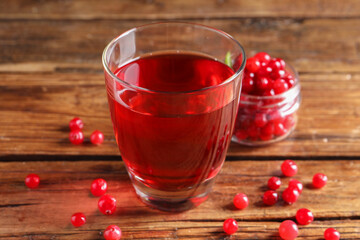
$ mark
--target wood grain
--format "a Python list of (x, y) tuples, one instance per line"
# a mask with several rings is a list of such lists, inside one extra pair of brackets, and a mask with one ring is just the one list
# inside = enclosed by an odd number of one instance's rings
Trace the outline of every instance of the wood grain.
[[(0, 114), (5, 117), (0, 118), (0, 154), (4, 160), (9, 159), (9, 155), (34, 155), (48, 155), (55, 154), (65, 156), (88, 155), (99, 156), (118, 156), (118, 152), (110, 119), (104, 83), (103, 74), (67, 73), (2, 73), (0, 77)], [(299, 111), (299, 121), (296, 131), (287, 139), (279, 143), (260, 148), (254, 148), (242, 147), (235, 143), (231, 145), (228, 153), (229, 157), (240, 156), (245, 157), (291, 157), (300, 158), (312, 156), (325, 157), (351, 157), (360, 156), (360, 100), (360, 74), (330, 73), (315, 74), (311, 73), (305, 73), (301, 75), (302, 92), (302, 105)], [(89, 137), (92, 131), (96, 129), (103, 131), (106, 137), (104, 144), (98, 147), (87, 144), (80, 146), (74, 146), (69, 143), (67, 123), (75, 116), (80, 116), (85, 122), (84, 136)]]
[[(297, 178), (304, 183), (305, 188), (298, 202), (291, 206), (286, 206), (282, 201), (271, 207), (264, 207), (261, 202), (262, 193), (266, 190), (265, 184), (270, 176), (279, 175), (280, 161), (248, 161), (226, 162), (207, 201), (198, 207), (187, 212), (172, 214), (150, 209), (137, 200), (122, 162), (95, 161), (91, 162), (53, 162), (50, 156), (47, 162), (0, 162), (0, 191), (2, 195), (0, 199), (1, 216), (0, 221), (0, 239), (16, 239), (20, 238), (43, 239), (99, 239), (101, 231), (111, 224), (117, 224), (123, 229), (124, 239), (226, 239), (221, 228), (224, 219), (232, 217), (239, 221), (240, 228), (235, 239), (278, 239), (277, 230), (280, 222), (286, 219), (293, 219), (297, 209), (304, 207), (312, 210), (316, 220), (308, 226), (300, 226), (300, 235), (298, 239), (322, 239), (323, 231), (328, 227), (335, 227), (340, 231), (343, 239), (359, 239), (360, 229), (360, 200), (358, 196), (360, 163), (356, 161), (297, 161), (299, 168)], [(108, 181), (109, 188), (108, 192), (118, 199), (118, 209), (114, 216), (104, 216), (97, 209), (97, 198), (92, 197), (89, 190), (91, 181), (99, 176)], [(232, 197), (239, 192), (245, 192), (251, 201), (249, 207), (243, 211), (235, 210), (232, 205)], [(327, 186), (320, 190), (311, 189), (310, 184), (312, 175), (317, 172), (325, 172), (329, 179)], [(40, 189), (30, 190), (26, 188), (23, 181), (26, 175), (31, 172), (39, 173), (41, 180)], [(70, 216), (79, 210), (87, 215), (87, 224), (77, 229), (70, 226)], [(283, 178), (282, 192), (289, 179)]]
[(309, 0), (302, 1), (280, 0), (260, 0), (256, 1), (248, 0), (200, 0), (194, 1), (174, 0), (170, 1), (162, 0), (124, 0), (120, 1), (112, 0), (104, 2), (100, 2), (95, 0), (61, 1), (51, 0), (47, 1), (25, 0), (6, 0), (0, 2), (0, 19), (80, 19), (84, 20), (99, 19), (130, 19), (134, 20), (141, 19), (186, 19), (209, 18), (261, 17), (297, 17), (301, 18), (322, 17), (359, 17), (360, 11), (360, 5), (358, 1), (354, 0), (345, 0), (341, 1), (333, 0), (317, 0), (313, 1)]

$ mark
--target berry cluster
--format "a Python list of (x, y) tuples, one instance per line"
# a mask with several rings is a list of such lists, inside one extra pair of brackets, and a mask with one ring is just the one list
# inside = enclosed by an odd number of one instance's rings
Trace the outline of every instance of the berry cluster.
[(274, 140), (277, 140), (288, 135), (295, 126), (296, 118), (296, 111), (298, 107), (299, 96), (299, 92), (285, 96), (280, 95), (289, 90), (296, 84), (296, 80), (292, 73), (288, 71), (284, 59), (276, 58), (271, 59), (270, 55), (264, 52), (258, 52), (255, 56), (248, 59), (245, 68), (239, 107), (234, 134), (236, 140), (241, 143), (253, 145), (255, 141), (261, 144)]
[[(279, 199), (278, 193), (276, 192), (281, 186), (282, 182), (280, 178), (273, 176), (268, 180), (267, 185), (270, 190), (266, 191), (263, 196), (263, 204), (269, 206), (276, 204)], [(290, 179), (287, 187), (282, 194), (282, 198), (286, 204), (292, 204), (296, 202), (303, 190), (303, 184), (299, 181), (295, 179)], [(295, 239), (298, 235), (298, 228), (296, 223), (290, 220), (286, 220), (279, 225), (279, 234), (282, 239), (289, 240)], [(308, 209), (302, 208), (297, 211), (295, 216), (296, 220), (299, 225), (307, 225), (313, 222), (314, 218), (313, 213)], [(285, 160), (281, 165), (282, 174), (287, 177), (292, 177), (296, 175), (298, 171), (298, 168), (295, 162), (291, 160)], [(245, 209), (249, 204), (249, 200), (245, 193), (240, 193), (234, 196), (233, 203), (236, 209)], [(230, 218), (224, 221), (223, 228), (225, 233), (230, 235), (235, 233), (238, 229), (238, 222), (234, 219)], [(312, 184), (314, 188), (321, 188), (325, 186), (327, 182), (327, 176), (321, 173), (316, 173), (313, 178)], [(326, 240), (336, 240), (340, 239), (340, 233), (331, 227), (325, 231), (324, 236)]]
[[(79, 145), (83, 143), (84, 141), (84, 135), (82, 131), (82, 130), (84, 126), (83, 122), (80, 118), (76, 117), (69, 122), (69, 126), (70, 130), (69, 137), (70, 142), (75, 145)], [(98, 130), (96, 130), (91, 134), (90, 139), (91, 143), (95, 145), (101, 145), (104, 140), (104, 136), (102, 132)]]

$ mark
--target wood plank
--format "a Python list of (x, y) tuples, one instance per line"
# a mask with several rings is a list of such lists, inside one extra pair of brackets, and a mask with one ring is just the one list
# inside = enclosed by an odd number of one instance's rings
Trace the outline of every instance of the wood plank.
[[(0, 116), (0, 156), (4, 159), (10, 159), (10, 155), (48, 155), (55, 154), (63, 156), (77, 156), (81, 155), (96, 156), (115, 156), (119, 155), (114, 137), (108, 109), (103, 74), (55, 73), (28, 73), (24, 74), (2, 73), (0, 77)], [(300, 158), (309, 156), (330, 157), (360, 157), (360, 151), (360, 99), (360, 74), (330, 73), (319, 74), (306, 73), (301, 74), (302, 94), (303, 99), (299, 114), (299, 121), (296, 131), (286, 140), (266, 147), (256, 148), (242, 147), (234, 142), (229, 149), (228, 156), (256, 157), (291, 157)], [(85, 122), (84, 134), (88, 138), (93, 130), (98, 129), (104, 132), (106, 138), (104, 144), (98, 147), (87, 144), (80, 146), (72, 146), (68, 140), (68, 131), (67, 124), (75, 116), (80, 116)]]
[[(195, 209), (182, 213), (173, 214), (160, 212), (146, 207), (137, 200), (122, 162), (93, 161), (71, 162), (52, 161), (51, 157), (48, 162), (0, 162), (0, 191), (2, 195), (0, 199), (1, 212), (0, 225), (0, 239), (7, 239), (99, 239), (101, 231), (111, 224), (117, 224), (123, 229), (123, 239), (226, 239), (221, 228), (223, 220), (230, 217), (237, 219), (240, 227), (234, 238), (239, 239), (278, 239), (277, 230), (280, 222), (286, 219), (293, 219), (298, 208), (308, 208), (314, 213), (315, 221), (307, 226), (300, 226), (300, 236), (296, 239), (321, 239), (326, 228), (333, 227), (340, 231), (342, 239), (359, 239), (360, 229), (360, 200), (358, 196), (360, 185), (360, 161), (297, 161), (299, 172), (296, 178), (303, 182), (305, 187), (299, 201), (291, 206), (286, 206), (281, 202), (271, 207), (266, 207), (261, 204), (261, 195), (266, 189), (266, 181), (270, 176), (279, 174), (280, 161), (248, 161), (226, 162), (207, 201)], [(89, 188), (91, 181), (99, 176), (108, 181), (109, 191), (118, 201), (118, 209), (114, 216), (104, 216), (97, 209), (97, 199), (90, 195)], [(251, 203), (247, 209), (240, 211), (232, 207), (232, 197), (239, 192), (247, 193)], [(329, 178), (327, 186), (319, 190), (309, 188), (312, 176), (315, 172), (324, 172)], [(26, 188), (23, 181), (26, 175), (31, 172), (37, 172), (42, 179), (40, 189), (30, 190)], [(87, 216), (87, 224), (77, 229), (70, 226), (70, 216), (76, 211), (83, 211)], [(283, 185), (280, 190), (284, 189), (289, 179), (283, 178)]]
[[(110, 40), (127, 29), (146, 23), (151, 21), (118, 21), (114, 20), (84, 21), (60, 20), (56, 21), (40, 20), (1, 20), (0, 25), (0, 71), (4, 72), (25, 71), (65, 71), (70, 72), (101, 71), (101, 55), (104, 48)], [(221, 29), (232, 35), (242, 43), (249, 56), (259, 51), (266, 51), (275, 56), (281, 57), (299, 66), (299, 71), (314, 71), (316, 66), (316, 71), (338, 71), (342, 72), (353, 71), (359, 72), (360, 60), (360, 40), (358, 36), (358, 27), (360, 23), (360, 19), (309, 19), (305, 20), (287, 19), (231, 19), (229, 20), (198, 20), (197, 22)]]
[(281, 0), (260, 0), (256, 1), (248, 0), (199, 0), (195, 1), (177, 0), (168, 1), (164, 0), (137, 0), (139, 1), (127, 0), (118, 1), (114, 0), (106, 1), (106, 4), (93, 0), (88, 1), (84, 0), (76, 1), (60, 1), (52, 0), (39, 2), (35, 0), (9, 0), (0, 2), (0, 19), (81, 19), (85, 20), (98, 19), (131, 19), (135, 20), (140, 19), (183, 19), (212, 18), (256, 17), (296, 17), (301, 18), (324, 17), (359, 17), (360, 11), (360, 5), (358, 1), (354, 0), (346, 0), (342, 1), (332, 0), (301, 1)]

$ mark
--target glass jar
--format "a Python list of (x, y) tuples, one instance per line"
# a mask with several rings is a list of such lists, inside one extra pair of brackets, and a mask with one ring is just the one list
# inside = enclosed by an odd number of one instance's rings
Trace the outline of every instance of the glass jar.
[(296, 126), (297, 120), (297, 111), (299, 108), (301, 99), (300, 90), (299, 78), (297, 73), (291, 65), (287, 64), (285, 69), (294, 77), (294, 85), (284, 93), (272, 96), (259, 96), (249, 95), (241, 93), (240, 102), (236, 119), (234, 133), (232, 139), (234, 141), (241, 144), (251, 146), (258, 146), (277, 142), (284, 139), (292, 133)]

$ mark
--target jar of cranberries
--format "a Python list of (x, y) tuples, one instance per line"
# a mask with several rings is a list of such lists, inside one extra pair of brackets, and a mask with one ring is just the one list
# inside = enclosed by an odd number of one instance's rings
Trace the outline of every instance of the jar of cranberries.
[(264, 52), (260, 52), (253, 57), (249, 58), (246, 64), (239, 107), (234, 130), (233, 141), (246, 145), (253, 146), (263, 145), (279, 141), (287, 137), (295, 128), (297, 121), (297, 111), (300, 105), (301, 96), (300, 95), (300, 87), (298, 75), (294, 68), (279, 58), (271, 58), (270, 55)]

